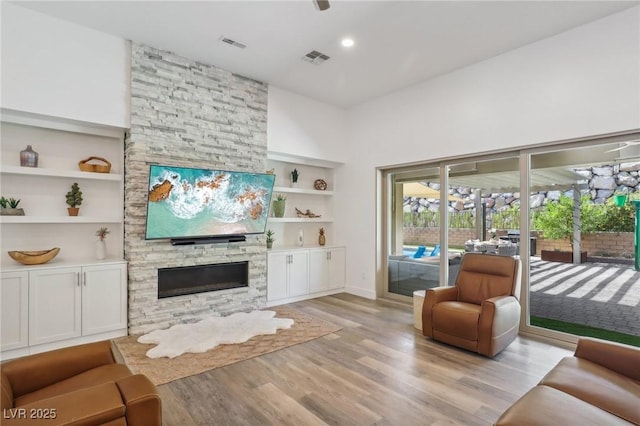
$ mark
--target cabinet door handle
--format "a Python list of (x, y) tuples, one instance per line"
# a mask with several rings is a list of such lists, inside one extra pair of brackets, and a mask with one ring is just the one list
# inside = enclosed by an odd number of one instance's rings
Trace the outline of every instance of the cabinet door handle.
[(83, 283), (86, 288), (87, 285), (86, 272), (83, 272)]
[(75, 273), (76, 277), (76, 283), (79, 288), (81, 284), (80, 281), (80, 273), (76, 272), (78, 273)]

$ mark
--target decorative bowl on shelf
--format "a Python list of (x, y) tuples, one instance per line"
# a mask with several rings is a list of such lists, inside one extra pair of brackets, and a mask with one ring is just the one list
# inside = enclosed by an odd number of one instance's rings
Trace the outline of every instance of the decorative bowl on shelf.
[[(101, 157), (92, 156), (88, 158), (80, 161), (78, 164), (80, 170), (86, 172), (109, 173), (111, 168), (111, 163), (107, 160)], [(96, 160), (105, 164), (100, 164), (90, 163), (90, 161)]]
[(29, 251), (8, 251), (9, 256), (16, 261), (22, 264), (27, 265), (35, 265), (42, 264), (46, 263), (54, 258), (59, 252), (60, 248), (56, 247), (49, 250)]

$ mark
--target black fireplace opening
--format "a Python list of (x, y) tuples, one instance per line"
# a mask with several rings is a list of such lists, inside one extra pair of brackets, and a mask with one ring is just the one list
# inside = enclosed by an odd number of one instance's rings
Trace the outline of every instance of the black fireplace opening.
[(235, 262), (184, 267), (158, 268), (158, 299), (163, 298), (214, 291), (243, 287), (248, 287), (248, 261), (242, 262)]

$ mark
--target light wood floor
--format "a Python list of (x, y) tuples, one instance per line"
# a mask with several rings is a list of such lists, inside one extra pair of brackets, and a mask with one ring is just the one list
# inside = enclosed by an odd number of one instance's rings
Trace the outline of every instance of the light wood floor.
[(495, 358), (490, 359), (432, 341), (413, 328), (412, 308), (384, 301), (374, 301), (344, 294), (290, 304), (295, 308), (313, 316), (341, 325), (343, 329), (336, 333), (259, 357), (159, 386), (162, 399), (165, 425), (359, 425), (490, 425), (511, 404), (542, 378), (563, 356), (571, 355), (571, 351), (521, 337)]

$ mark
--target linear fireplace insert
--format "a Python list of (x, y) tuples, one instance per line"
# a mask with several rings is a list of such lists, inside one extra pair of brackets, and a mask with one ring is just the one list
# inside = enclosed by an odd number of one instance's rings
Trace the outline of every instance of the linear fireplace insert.
[(158, 268), (158, 299), (205, 292), (222, 290), (241, 287), (248, 287), (248, 261), (242, 262), (235, 262), (184, 267)]

